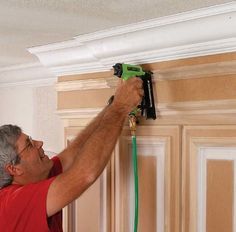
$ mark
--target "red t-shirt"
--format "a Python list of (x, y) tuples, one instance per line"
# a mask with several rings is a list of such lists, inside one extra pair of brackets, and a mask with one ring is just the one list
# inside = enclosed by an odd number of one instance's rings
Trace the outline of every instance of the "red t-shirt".
[(50, 172), (49, 177), (47, 180), (40, 181), (40, 182), (23, 186), (14, 184), (6, 187), (0, 190), (0, 232), (62, 232), (62, 213), (61, 211), (47, 219), (46, 208), (46, 200), (49, 187), (52, 182), (55, 178), (55, 176), (62, 172), (62, 166), (60, 161), (58, 157), (53, 157), (52, 159), (54, 164)]

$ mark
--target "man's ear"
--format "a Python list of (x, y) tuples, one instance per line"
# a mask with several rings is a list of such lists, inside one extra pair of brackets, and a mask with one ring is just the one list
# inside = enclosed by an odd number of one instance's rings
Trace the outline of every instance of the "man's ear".
[(23, 174), (23, 170), (19, 167), (15, 166), (17, 165), (8, 164), (5, 166), (5, 170), (12, 176), (19, 176)]

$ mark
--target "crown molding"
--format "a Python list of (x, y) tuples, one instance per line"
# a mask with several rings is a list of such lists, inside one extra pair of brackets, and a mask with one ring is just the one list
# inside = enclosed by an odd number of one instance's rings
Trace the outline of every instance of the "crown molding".
[(145, 30), (157, 27), (166, 26), (166, 25), (179, 23), (192, 20), (213, 16), (235, 12), (236, 8), (235, 2), (231, 2), (227, 3), (209, 7), (199, 9), (181, 13), (162, 17), (155, 19), (148, 20), (140, 22), (122, 26), (111, 29), (102, 30), (100, 31), (88, 34), (81, 35), (76, 37), (75, 38), (82, 43), (88, 41), (92, 41), (96, 39), (100, 39), (123, 34), (131, 33), (137, 31)]
[[(0, 88), (4, 88), (19, 87), (23, 86), (34, 87), (50, 86), (54, 86), (57, 82), (57, 78), (43, 78), (39, 79), (34, 79), (26, 81), (18, 80), (20, 81), (14, 82), (0, 83)], [(13, 78), (12, 82), (14, 80)]]
[(57, 79), (55, 75), (49, 70), (41, 64), (39, 63), (30, 63), (28, 64), (18, 65), (6, 67), (4, 68), (0, 68), (0, 88), (4, 88), (18, 86), (39, 86), (52, 85), (56, 83)]
[(36, 47), (28, 49), (31, 53), (36, 55), (39, 59), (41, 63), (47, 67), (57, 76), (98, 72), (110, 70), (113, 64), (119, 62), (123, 62), (139, 64), (178, 59), (192, 57), (230, 52), (236, 51), (236, 31), (231, 29), (236, 27), (236, 2), (234, 1), (229, 3), (169, 16), (128, 25), (79, 36), (68, 41)]

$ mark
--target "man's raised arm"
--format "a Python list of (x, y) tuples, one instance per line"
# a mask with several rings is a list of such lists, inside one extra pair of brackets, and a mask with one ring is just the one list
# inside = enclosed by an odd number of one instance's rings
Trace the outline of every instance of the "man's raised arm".
[(77, 152), (76, 158), (70, 168), (69, 168), (63, 173), (55, 178), (49, 189), (47, 199), (47, 212), (48, 216), (53, 215), (65, 206), (78, 197), (95, 181), (102, 172), (110, 158), (113, 149), (120, 134), (125, 120), (129, 112), (139, 104), (143, 95), (142, 80), (138, 78), (132, 78), (127, 81), (120, 83), (116, 91), (113, 103), (104, 110), (91, 128), (95, 131), (88, 133), (87, 138), (81, 143), (78, 136), (75, 140), (65, 151), (69, 155), (70, 153)]

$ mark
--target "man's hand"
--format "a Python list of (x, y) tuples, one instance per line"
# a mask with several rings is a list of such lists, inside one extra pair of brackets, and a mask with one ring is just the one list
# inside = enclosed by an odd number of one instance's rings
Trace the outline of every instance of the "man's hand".
[(143, 87), (143, 82), (140, 78), (136, 77), (133, 77), (126, 81), (121, 80), (117, 87), (117, 89), (115, 93), (114, 100), (112, 104), (119, 109), (123, 109), (121, 110), (127, 113), (127, 114), (133, 110), (136, 106), (138, 106), (141, 101), (144, 94)]

